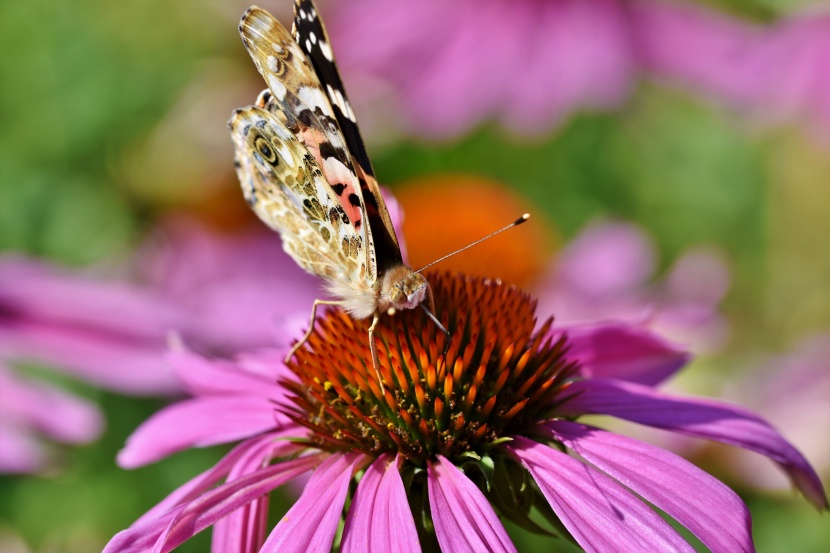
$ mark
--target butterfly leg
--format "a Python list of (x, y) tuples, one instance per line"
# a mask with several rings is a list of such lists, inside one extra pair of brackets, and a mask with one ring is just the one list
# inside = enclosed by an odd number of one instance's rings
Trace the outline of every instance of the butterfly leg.
[(300, 347), (308, 341), (313, 331), (316, 318), (316, 313), (318, 305), (342, 305), (342, 300), (326, 300), (316, 299), (313, 304), (311, 312), (309, 327), (304, 335), (291, 349), (283, 362), (288, 363)]
[(379, 358), (377, 350), (377, 346), (374, 337), (374, 331), (380, 319), (379, 313), (375, 313), (372, 323), (368, 330), (370, 350), (371, 352), (373, 367), (376, 374), (377, 381), (380, 387), (382, 393), (384, 393), (384, 386), (379, 367)]

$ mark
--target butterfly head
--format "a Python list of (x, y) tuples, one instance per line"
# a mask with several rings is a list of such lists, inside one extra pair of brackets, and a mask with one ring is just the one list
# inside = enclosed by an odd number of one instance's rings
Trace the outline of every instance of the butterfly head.
[(400, 310), (405, 309), (413, 309), (422, 303), (426, 296), (428, 288), (428, 283), (424, 276), (402, 264), (391, 268), (385, 271), (380, 281), (380, 289), (378, 306), (382, 311), (392, 308)]

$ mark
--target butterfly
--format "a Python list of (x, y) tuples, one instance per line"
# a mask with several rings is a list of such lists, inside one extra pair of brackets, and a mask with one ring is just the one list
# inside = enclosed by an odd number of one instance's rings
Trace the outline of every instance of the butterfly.
[(383, 389), (374, 334), (381, 313), (420, 307), (431, 296), (428, 280), (403, 262), (400, 246), (337, 69), (329, 39), (312, 0), (296, 0), (292, 33), (288, 32), (269, 12), (253, 5), (242, 16), (239, 27), (243, 43), (268, 86), (252, 106), (235, 110), (228, 124), (234, 145), (235, 165), (245, 199), (262, 221), (280, 234), (284, 250), (306, 271), (322, 278), (334, 300), (316, 299), (312, 305), (311, 322), (306, 334), (289, 352), (286, 363), (307, 340), (313, 330), (318, 305), (338, 305), (360, 321), (372, 318), (367, 334), (378, 384)]

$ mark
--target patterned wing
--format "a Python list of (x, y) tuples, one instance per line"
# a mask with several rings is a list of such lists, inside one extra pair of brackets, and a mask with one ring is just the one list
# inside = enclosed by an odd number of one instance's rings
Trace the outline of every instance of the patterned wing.
[(355, 227), (326, 179), (315, 158), (277, 116), (264, 109), (251, 106), (235, 111), (229, 123), (235, 151), (235, 165), (246, 200), (264, 222), (280, 233), (285, 251), (304, 269), (336, 284), (352, 281), (350, 287), (360, 294), (372, 288), (366, 278), (367, 268), (363, 236)]
[(373, 284), (377, 278), (377, 265), (371, 225), (365, 223), (366, 206), (359, 181), (333, 109), (307, 57), (290, 35), (270, 13), (255, 6), (248, 9), (242, 17), (239, 29), (244, 44), (259, 71), (269, 86), (270, 94), (261, 95), (258, 104), (265, 105), (308, 151), (314, 157), (331, 189), (333, 195), (363, 241), (367, 268), (363, 277)]
[(352, 157), (366, 205), (366, 214), (369, 221), (379, 266), (381, 270), (402, 262), (399, 244), (387, 209), (384, 202), (350, 104), (337, 68), (329, 39), (318, 12), (312, 0), (295, 0), (295, 15), (292, 33), (295, 40), (311, 61), (317, 76), (327, 95), (338, 125), (341, 130), (348, 151)]

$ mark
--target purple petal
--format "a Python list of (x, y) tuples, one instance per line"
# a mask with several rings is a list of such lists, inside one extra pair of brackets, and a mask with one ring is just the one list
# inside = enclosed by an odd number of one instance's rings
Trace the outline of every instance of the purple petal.
[(271, 466), (214, 489), (188, 504), (181, 505), (155, 519), (142, 519), (129, 529), (119, 533), (105, 546), (104, 553), (145, 553), (152, 547), (153, 553), (167, 553), (194, 535), (241, 506), (272, 490), (311, 468), (320, 461), (318, 456), (308, 456)]
[(571, 396), (560, 407), (560, 414), (603, 414), (654, 427), (734, 445), (758, 452), (778, 463), (808, 500), (819, 509), (827, 509), (828, 503), (822, 484), (818, 476), (803, 456), (765, 421), (753, 413), (739, 407), (706, 399), (677, 397), (659, 393), (648, 387), (613, 380), (593, 379), (574, 383), (569, 389)]
[(428, 463), (428, 491), (431, 514), (436, 534), (442, 551), (446, 553), (461, 553), (471, 551), (512, 552), (516, 550), (495, 512), (484, 495), (465, 475), (443, 456), (437, 455), (437, 462)]
[(366, 457), (351, 452), (350, 454), (334, 454), (324, 461), (313, 474), (300, 498), (277, 525), (261, 549), (261, 553), (276, 552), (330, 552), (343, 509), (349, 485), (355, 469)]
[(178, 451), (192, 447), (202, 447), (231, 442), (277, 428), (289, 421), (276, 412), (272, 403), (264, 397), (239, 395), (228, 397), (205, 397), (181, 401), (156, 413), (146, 421), (129, 437), (125, 446), (118, 454), (118, 464), (125, 468), (134, 468), (160, 459)]
[(531, 474), (554, 511), (582, 548), (588, 551), (694, 551), (692, 547), (659, 516), (639, 499), (608, 477), (561, 452), (549, 447), (521, 437), (516, 437), (507, 448)]
[(342, 552), (347, 553), (352, 552), (391, 551), (403, 553), (420, 551), (418, 536), (401, 477), (398, 468), (401, 457), (393, 458), (389, 453), (378, 458), (366, 470), (358, 486), (347, 516), (342, 543)]
[(688, 354), (677, 349), (647, 330), (629, 325), (605, 325), (566, 329), (571, 347), (568, 354), (569, 359), (577, 360), (581, 364), (580, 374), (592, 378), (614, 378), (649, 385), (656, 385), (676, 373), (690, 359)]
[(685, 526), (712, 551), (753, 551), (750, 515), (743, 501), (727, 486), (682, 458), (670, 452), (630, 438), (579, 424), (565, 421), (551, 421), (545, 426), (552, 431), (552, 435), (592, 464), (611, 476)]

